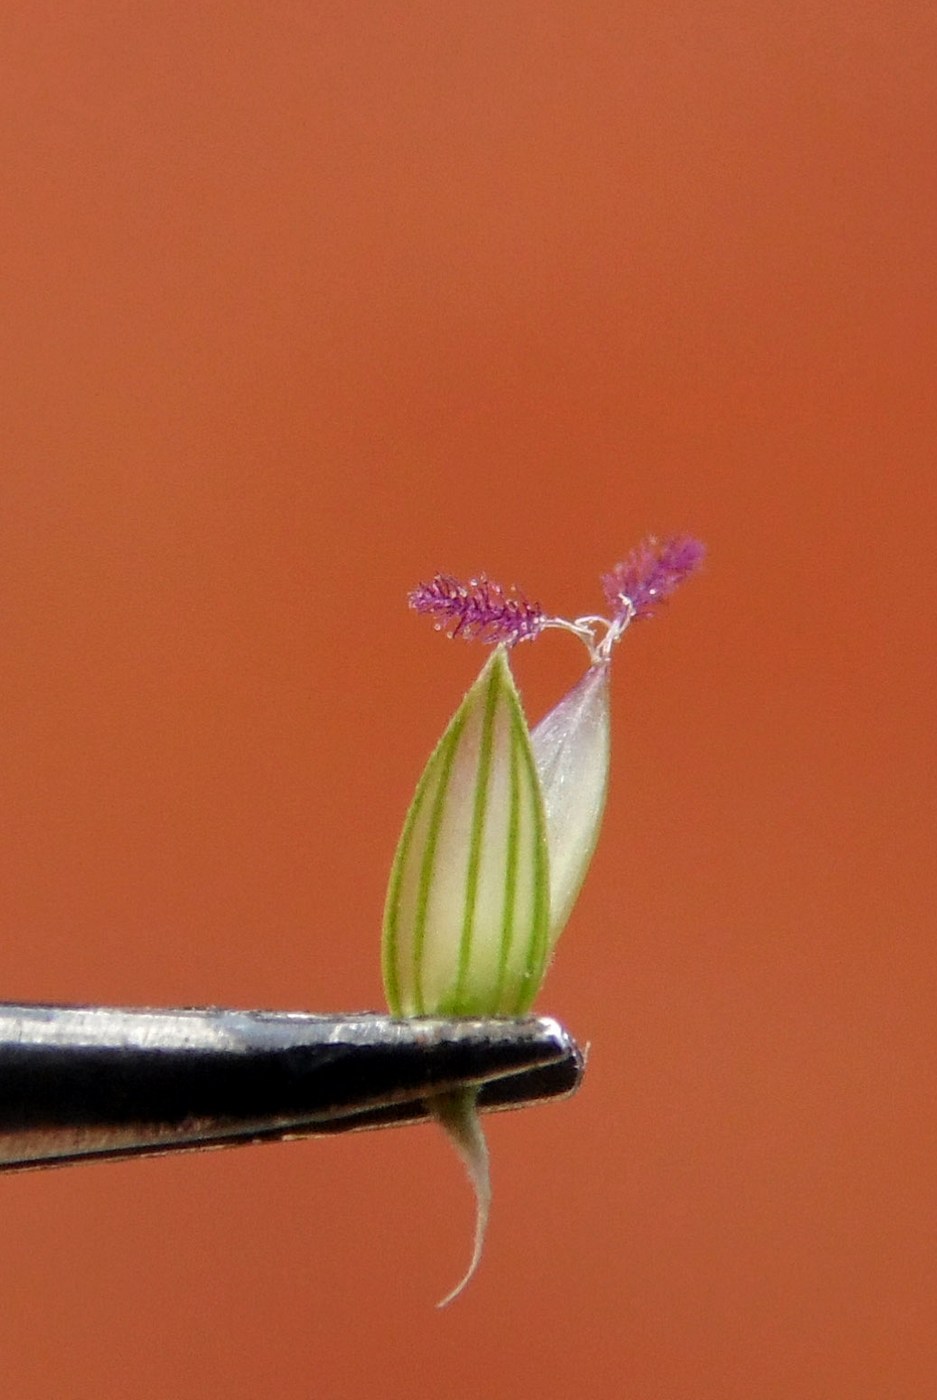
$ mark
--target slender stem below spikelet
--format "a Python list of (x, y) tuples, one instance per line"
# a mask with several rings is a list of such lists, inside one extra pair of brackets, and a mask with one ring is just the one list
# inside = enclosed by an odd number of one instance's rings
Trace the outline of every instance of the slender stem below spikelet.
[(436, 1305), (440, 1308), (445, 1307), (461, 1293), (476, 1271), (482, 1255), (491, 1201), (491, 1191), (488, 1148), (477, 1109), (478, 1091), (474, 1087), (437, 1095), (427, 1101), (427, 1106), (454, 1145), (466, 1168), (475, 1195), (476, 1216), (473, 1251), (467, 1270), (455, 1287)]

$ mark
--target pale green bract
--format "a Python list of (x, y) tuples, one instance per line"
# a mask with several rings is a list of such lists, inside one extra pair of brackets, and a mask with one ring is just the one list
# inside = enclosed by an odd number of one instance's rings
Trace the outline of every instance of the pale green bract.
[(532, 748), (545, 806), (549, 855), (550, 893), (549, 948), (551, 953), (570, 915), (594, 853), (604, 811), (608, 783), (610, 748), (609, 661), (594, 662), (579, 682), (532, 731)]

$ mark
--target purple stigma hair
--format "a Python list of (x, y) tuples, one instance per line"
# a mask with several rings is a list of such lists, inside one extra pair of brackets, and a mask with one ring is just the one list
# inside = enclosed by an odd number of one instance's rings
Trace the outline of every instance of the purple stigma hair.
[(607, 660), (612, 648), (633, 619), (650, 617), (675, 589), (698, 568), (705, 554), (704, 546), (691, 536), (675, 536), (660, 540), (650, 536), (601, 579), (611, 613), (610, 618), (586, 617), (571, 620), (550, 616), (515, 588), (509, 590), (482, 575), (465, 584), (448, 574), (436, 574), (429, 583), (421, 583), (408, 595), (411, 608), (434, 619), (436, 627), (451, 637), (510, 645), (535, 638), (545, 628), (557, 627), (575, 633), (590, 651), (593, 661)]
[(409, 604), (415, 611), (433, 616), (438, 630), (445, 630), (449, 636), (489, 643), (503, 642), (512, 645), (520, 641), (534, 639), (548, 619), (538, 605), (531, 603), (515, 589), (507, 590), (483, 575), (465, 585), (449, 575), (438, 574), (428, 583), (421, 583), (409, 595)]
[(616, 618), (620, 618), (629, 608), (634, 619), (653, 616), (657, 609), (700, 565), (705, 555), (705, 547), (695, 538), (684, 535), (660, 540), (650, 536), (601, 578), (606, 599)]

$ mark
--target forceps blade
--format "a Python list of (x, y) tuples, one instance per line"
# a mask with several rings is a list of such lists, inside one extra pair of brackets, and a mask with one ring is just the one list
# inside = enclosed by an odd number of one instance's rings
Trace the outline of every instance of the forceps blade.
[(0, 1003), (0, 1171), (334, 1133), (414, 1122), (427, 1117), (426, 1097), (452, 1089), (477, 1086), (481, 1110), (511, 1108), (573, 1093), (583, 1074), (583, 1054), (569, 1034), (552, 1018), (530, 1017), (483, 1020), (422, 1018), (398, 1020), (371, 1012), (333, 1015), (211, 1008), (143, 1009)]

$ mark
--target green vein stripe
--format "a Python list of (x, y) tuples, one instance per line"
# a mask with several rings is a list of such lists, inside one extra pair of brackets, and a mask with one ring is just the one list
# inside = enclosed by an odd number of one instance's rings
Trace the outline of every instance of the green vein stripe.
[(500, 1009), (503, 996), (515, 925), (517, 889), (518, 855), (520, 832), (520, 779), (518, 757), (518, 746), (513, 716), (508, 715), (508, 744), (510, 767), (508, 842), (506, 857), (504, 906), (496, 995), (494, 1001), (495, 1007)]
[(481, 863), (481, 852), (484, 834), (493, 743), (494, 719), (498, 704), (501, 679), (498, 669), (494, 667), (487, 687), (475, 781), (473, 814), (466, 882), (463, 920), (459, 948), (458, 970), (454, 998), (455, 1013), (459, 1014), (471, 957), (474, 920)]
[(412, 953), (416, 1014), (421, 1015), (425, 1012), (422, 978), (422, 956), (426, 933), (427, 914), (435, 867), (436, 852), (454, 760), (464, 732), (466, 716), (462, 711), (455, 718), (448, 733), (441, 743), (438, 755), (440, 774), (425, 839), (418, 892)]
[(408, 813), (393, 866), (384, 922), (383, 965), (382, 969), (388, 1003), (393, 1014), (398, 1016), (403, 1014), (400, 993), (400, 977), (398, 940), (400, 917), (400, 901), (401, 891), (410, 853), (414, 830), (433, 776), (433, 772), (427, 772), (424, 780), (419, 785)]
[(531, 920), (531, 929), (522, 978), (513, 1011), (518, 1014), (528, 1009), (539, 985), (545, 961), (548, 932), (548, 870), (546, 856), (545, 823), (537, 775), (529, 742), (525, 742), (525, 735), (520, 716), (515, 716), (515, 727), (529, 795), (534, 811), (531, 832), (533, 864), (534, 905)]
[(390, 1008), (395, 1015), (406, 1014), (400, 992), (401, 973), (399, 939), (401, 916), (401, 895), (410, 862), (412, 843), (418, 820), (428, 794), (433, 790), (434, 782), (438, 787), (439, 765), (450, 736), (447, 732), (443, 737), (422, 776), (408, 812), (393, 866), (385, 914), (384, 929), (383, 967), (387, 997)]

